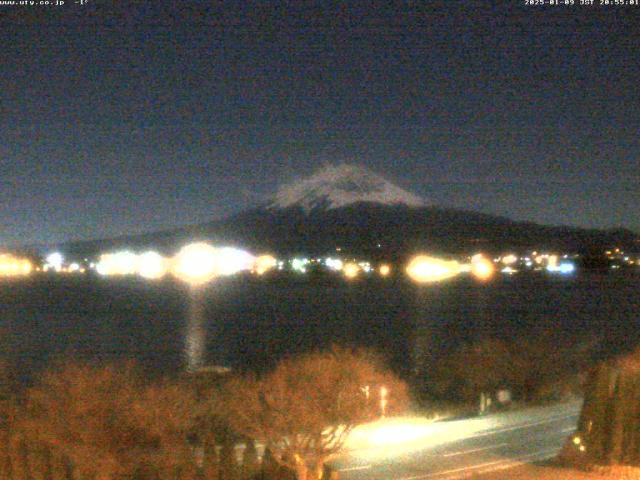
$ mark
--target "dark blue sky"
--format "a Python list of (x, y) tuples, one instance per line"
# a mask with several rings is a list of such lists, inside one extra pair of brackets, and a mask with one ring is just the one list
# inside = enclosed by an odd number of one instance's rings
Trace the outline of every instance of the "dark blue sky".
[(254, 205), (282, 181), (308, 174), (326, 162), (355, 161), (438, 203), (544, 223), (640, 229), (640, 7), (525, 7), (520, 0), (509, 2), (406, 1), (381, 8), (391, 2), (350, 2), (350, 7), (294, 2), (275, 8), (264, 2), (112, 2), (96, 0), (83, 7), (0, 7), (0, 111), (0, 244), (58, 241), (133, 233), (204, 221)]

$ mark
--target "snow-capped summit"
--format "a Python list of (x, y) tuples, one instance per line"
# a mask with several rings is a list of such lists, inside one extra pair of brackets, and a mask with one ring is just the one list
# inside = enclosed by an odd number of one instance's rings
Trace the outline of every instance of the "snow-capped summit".
[(297, 206), (301, 207), (307, 212), (318, 207), (333, 209), (360, 202), (367, 202), (388, 205), (404, 205), (412, 207), (422, 207), (428, 204), (424, 199), (393, 184), (382, 177), (362, 167), (349, 164), (324, 167), (309, 177), (281, 186), (278, 190), (273, 201), (269, 204), (269, 208), (285, 208)]

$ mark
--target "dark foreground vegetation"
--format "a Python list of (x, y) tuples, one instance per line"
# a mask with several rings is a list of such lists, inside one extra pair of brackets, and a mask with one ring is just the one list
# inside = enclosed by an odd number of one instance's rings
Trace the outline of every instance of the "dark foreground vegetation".
[[(640, 478), (640, 348), (633, 353), (601, 363), (591, 370), (585, 386), (584, 404), (576, 433), (566, 444), (561, 459), (570, 464), (591, 469), (621, 472), (620, 466), (625, 466), (636, 478)], [(621, 475), (615, 478), (628, 478)]]
[[(407, 384), (388, 369), (380, 357), (368, 351), (333, 347), (329, 350), (286, 358), (261, 376), (207, 371), (181, 374), (170, 378), (151, 379), (134, 363), (98, 364), (72, 360), (60, 361), (27, 385), (19, 381), (9, 364), (0, 365), (0, 480), (153, 480), (318, 479), (326, 472), (326, 461), (341, 450), (347, 434), (357, 425), (390, 414), (406, 410), (410, 397)], [(419, 361), (420, 368), (412, 378), (413, 397), (424, 410), (447, 408), (455, 405), (477, 411), (479, 397), (491, 397), (496, 391), (508, 389), (516, 402), (552, 401), (582, 394), (586, 384), (586, 400), (579, 427), (580, 444), (571, 439), (566, 450), (582, 463), (635, 465), (640, 462), (639, 413), (640, 351), (624, 359), (607, 361), (589, 372), (599, 341), (590, 335), (570, 344), (543, 334), (515, 346), (491, 337), (463, 345), (438, 358)]]
[[(320, 478), (326, 458), (340, 449), (347, 434), (355, 425), (380, 417), (380, 388), (386, 388), (387, 413), (400, 412), (407, 404), (407, 388), (372, 353), (335, 348), (329, 351), (283, 360), (275, 369), (261, 377), (247, 376), (222, 376), (209, 372), (182, 375), (178, 378), (150, 381), (132, 364), (100, 366), (65, 361), (42, 375), (32, 386), (22, 388), (13, 380), (9, 367), (2, 365), (0, 386), (0, 477), (4, 480), (147, 480)], [(258, 448), (265, 453), (259, 461)]]
[(471, 408), (476, 407), (480, 396), (494, 398), (497, 391), (508, 390), (510, 398), (513, 402), (531, 404), (566, 400), (582, 396), (583, 388), (587, 372), (597, 356), (600, 342), (596, 336), (575, 334), (571, 339), (560, 338), (551, 332), (540, 331), (536, 336), (524, 338), (517, 342), (509, 342), (493, 337), (485, 337), (477, 341), (464, 343), (435, 359), (426, 354), (425, 359), (417, 358), (418, 370), (412, 382), (415, 386), (418, 399), (428, 405), (432, 399), (441, 404), (466, 405)]

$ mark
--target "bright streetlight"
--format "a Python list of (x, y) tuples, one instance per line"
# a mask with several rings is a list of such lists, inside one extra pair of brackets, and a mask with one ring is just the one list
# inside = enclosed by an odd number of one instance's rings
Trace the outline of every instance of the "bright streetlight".
[(455, 261), (447, 261), (425, 255), (418, 255), (412, 259), (405, 270), (412, 280), (418, 283), (431, 283), (441, 281), (455, 276), (459, 274), (461, 270), (460, 264)]
[(218, 262), (218, 250), (212, 246), (202, 242), (190, 244), (181, 249), (175, 257), (173, 261), (172, 273), (178, 278), (191, 286), (195, 286), (202, 285), (213, 279), (219, 273)]
[(477, 254), (472, 257), (471, 262), (471, 274), (480, 281), (484, 281), (489, 280), (493, 276), (495, 272), (495, 268), (492, 262), (481, 254)]

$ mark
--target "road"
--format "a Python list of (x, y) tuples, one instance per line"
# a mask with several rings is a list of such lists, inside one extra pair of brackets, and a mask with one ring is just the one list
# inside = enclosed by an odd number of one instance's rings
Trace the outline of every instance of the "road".
[(522, 464), (547, 459), (556, 455), (567, 437), (575, 430), (581, 405), (580, 401), (544, 407), (539, 407), (463, 420), (432, 422), (418, 418), (388, 419), (361, 427), (353, 432), (347, 444), (348, 453), (334, 460), (330, 465), (339, 472), (340, 480), (451, 480), (511, 468)]

